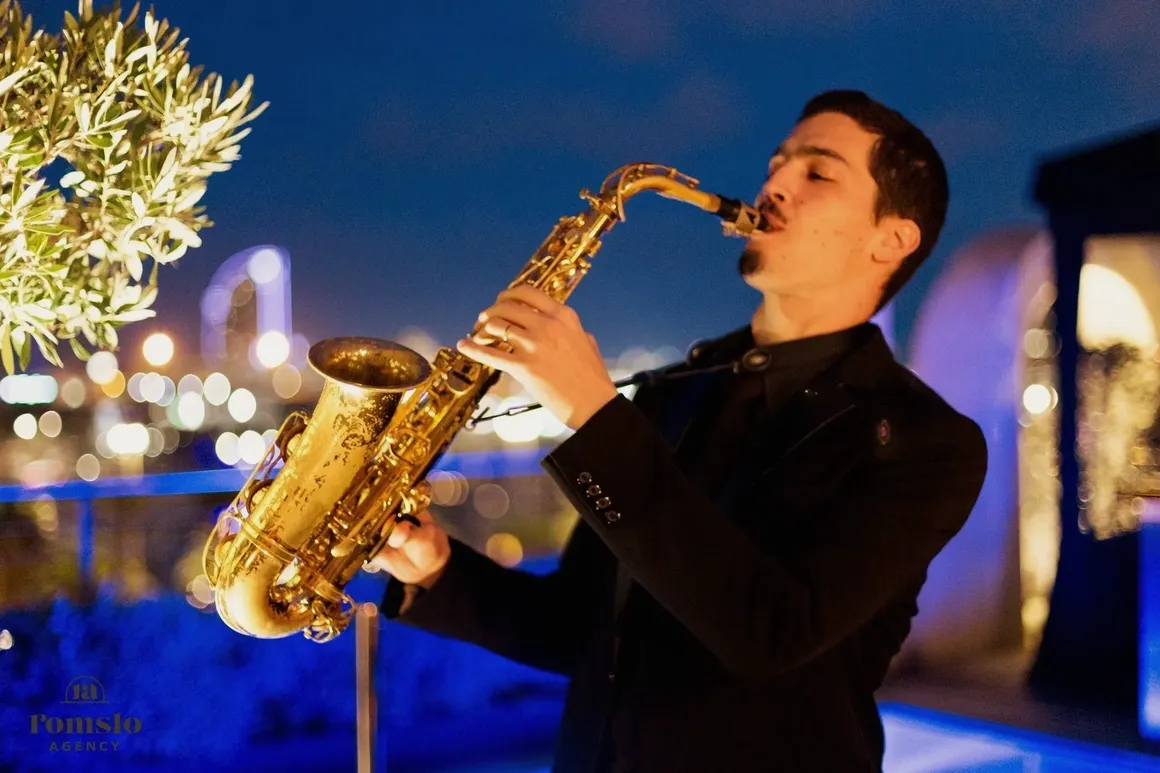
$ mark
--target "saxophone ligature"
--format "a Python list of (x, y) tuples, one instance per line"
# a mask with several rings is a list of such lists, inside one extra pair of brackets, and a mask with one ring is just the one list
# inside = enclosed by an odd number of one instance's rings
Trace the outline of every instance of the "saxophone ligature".
[[(295, 411), (286, 418), (268, 451), (214, 527), (204, 548), (203, 564), (220, 618), (236, 632), (259, 638), (281, 638), (299, 631), (315, 642), (326, 642), (341, 634), (352, 620), (355, 603), (343, 590), (360, 569), (383, 548), (396, 522), (430, 504), (423, 483), (460, 430), (470, 425), (482, 399), (501, 375), (450, 348), (440, 348), (431, 363), (410, 348), (380, 339), (353, 337), (322, 340), (309, 348), (308, 363), (325, 381), (313, 414)], [(597, 194), (581, 191), (587, 210), (561, 219), (508, 287), (529, 284), (564, 303), (588, 271), (605, 233), (624, 218), (624, 201), (646, 190), (717, 215), (727, 236), (745, 237), (763, 228), (761, 213), (740, 201), (699, 190), (697, 181), (669, 167), (640, 162), (621, 167), (607, 177)]]

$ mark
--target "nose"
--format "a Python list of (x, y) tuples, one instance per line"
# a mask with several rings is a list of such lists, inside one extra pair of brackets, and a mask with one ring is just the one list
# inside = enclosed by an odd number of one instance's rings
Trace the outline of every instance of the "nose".
[(784, 175), (779, 169), (768, 176), (760, 189), (757, 202), (758, 208), (764, 203), (770, 201), (780, 204), (786, 203), (789, 198), (789, 192), (785, 182)]

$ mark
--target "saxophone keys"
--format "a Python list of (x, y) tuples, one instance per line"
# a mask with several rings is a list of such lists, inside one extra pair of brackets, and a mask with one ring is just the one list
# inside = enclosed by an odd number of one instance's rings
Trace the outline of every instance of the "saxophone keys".
[(332, 547), (330, 552), (333, 557), (342, 558), (350, 554), (357, 545), (357, 541), (349, 537)]

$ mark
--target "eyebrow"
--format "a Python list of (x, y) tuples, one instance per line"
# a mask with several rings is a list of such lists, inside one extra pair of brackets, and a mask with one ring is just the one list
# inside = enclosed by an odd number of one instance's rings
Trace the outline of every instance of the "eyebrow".
[(780, 156), (819, 156), (833, 159), (849, 166), (848, 160), (832, 149), (814, 145), (807, 145), (799, 148), (792, 154), (787, 151), (784, 146), (780, 146), (771, 154), (770, 159)]

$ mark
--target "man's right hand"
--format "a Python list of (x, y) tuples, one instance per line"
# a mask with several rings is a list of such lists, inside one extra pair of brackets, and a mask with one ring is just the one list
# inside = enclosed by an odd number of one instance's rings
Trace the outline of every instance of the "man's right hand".
[(429, 589), (440, 576), (450, 556), (449, 536), (435, 521), (428, 510), (424, 509), (414, 514), (421, 525), (417, 527), (406, 521), (398, 521), (389, 536), (387, 546), (371, 560), (372, 564), (385, 571), (402, 583), (420, 586)]

